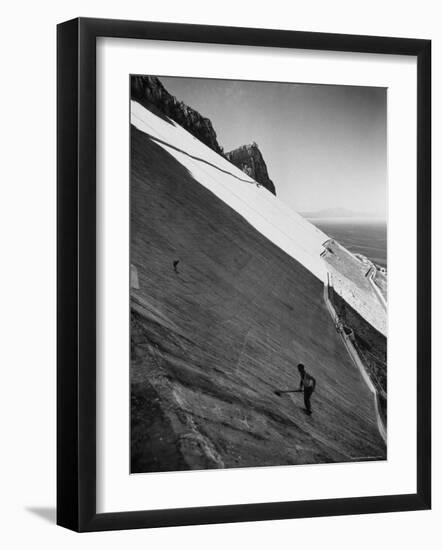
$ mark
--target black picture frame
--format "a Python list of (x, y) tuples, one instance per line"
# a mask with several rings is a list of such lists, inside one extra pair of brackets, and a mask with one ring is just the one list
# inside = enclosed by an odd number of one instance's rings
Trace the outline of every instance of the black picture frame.
[[(429, 509), (431, 505), (431, 341), (431, 294), (431, 173), (431, 40), (333, 34), (116, 20), (80, 18), (62, 23), (57, 27), (57, 104), (58, 254), (57, 277), (58, 282), (57, 307), (58, 322), (57, 383), (57, 524), (79, 532), (293, 518), (419, 510)], [(96, 513), (96, 242), (96, 43), (97, 37), (110, 37), (222, 44), (403, 55), (417, 57), (417, 394), (417, 493), (367, 497), (234, 505), (108, 513)]]

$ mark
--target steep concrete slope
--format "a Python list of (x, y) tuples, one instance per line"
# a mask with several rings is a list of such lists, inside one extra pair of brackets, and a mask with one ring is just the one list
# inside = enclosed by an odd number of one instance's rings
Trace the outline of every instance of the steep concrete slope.
[[(195, 160), (202, 154), (199, 141), (182, 151), (177, 150), (184, 143), (178, 126), (165, 122), (153, 140), (156, 121), (142, 113), (147, 121), (134, 118), (131, 133), (131, 261), (137, 283), (131, 291), (131, 334), (132, 438), (131, 459), (132, 472), (327, 462), (386, 458), (386, 450), (377, 428), (372, 396), (348, 355), (324, 306), (319, 255), (323, 233), (310, 231), (295, 219), (291, 235), (281, 235), (272, 224), (272, 201), (261, 206), (271, 220), (260, 220), (259, 201), (273, 195), (246, 179), (240, 187), (244, 191), (234, 198), (222, 188), (227, 180), (245, 176), (220, 157)], [(303, 361), (319, 383), (313, 398), (314, 413), (310, 418), (302, 412), (302, 395), (278, 398), (273, 389), (294, 388), (298, 383), (296, 364)], [(293, 239), (295, 232), (305, 232), (314, 251)], [(308, 269), (275, 243), (281, 242), (308, 264)], [(241, 201), (242, 215), (237, 213), (229, 201)], [(278, 220), (291, 215), (281, 208)], [(272, 241), (264, 232), (272, 232)]]
[[(238, 212), (259, 231), (288, 254), (297, 260), (325, 283), (331, 265), (327, 257), (327, 264), (321, 257), (324, 251), (324, 243), (329, 241), (329, 237), (311, 223), (295, 212), (265, 188), (258, 187), (255, 180), (201, 142), (173, 121), (164, 116), (160, 117), (133, 100), (131, 106), (131, 121), (133, 125), (151, 137), (192, 173), (193, 177)], [(365, 276), (359, 269), (356, 279), (340, 278), (341, 284), (336, 286), (336, 291), (370, 323), (386, 335), (386, 310), (379, 307), (379, 300), (372, 288), (368, 293), (362, 292), (366, 285)], [(332, 266), (335, 274), (346, 271), (346, 263), (343, 257)]]
[(193, 178), (238, 212), (260, 232), (288, 254), (299, 261), (322, 281), (326, 281), (326, 269), (320, 255), (323, 250), (323, 244), (329, 237), (287, 206), (270, 192), (262, 187), (258, 188), (256, 182), (224, 158), (202, 143), (174, 122), (157, 116), (133, 100), (131, 106), (131, 121), (134, 126), (153, 139), (192, 174)]

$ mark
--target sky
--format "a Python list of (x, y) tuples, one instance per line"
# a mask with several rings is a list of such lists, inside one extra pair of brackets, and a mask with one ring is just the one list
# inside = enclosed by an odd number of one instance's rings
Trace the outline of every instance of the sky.
[(298, 212), (312, 212), (333, 208), (344, 208), (364, 216), (385, 219), (387, 206), (387, 169), (386, 114), (387, 90), (383, 88), (315, 85), (311, 84), (276, 83), (187, 78), (168, 78), (160, 76), (161, 81), (169, 92), (211, 120), (220, 144), (227, 152), (241, 145), (255, 141), (261, 150), (278, 197)]

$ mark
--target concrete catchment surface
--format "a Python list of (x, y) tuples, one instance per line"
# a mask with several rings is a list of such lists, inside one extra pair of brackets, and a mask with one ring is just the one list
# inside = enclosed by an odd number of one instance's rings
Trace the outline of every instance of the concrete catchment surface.
[[(386, 459), (386, 446), (379, 433), (372, 394), (350, 358), (323, 300), (324, 263), (319, 256), (326, 237), (279, 202), (272, 194), (250, 182), (237, 182), (246, 175), (192, 137), (183, 136), (184, 129), (133, 108), (138, 117), (131, 129), (131, 261), (137, 274), (137, 284), (131, 288), (131, 472), (139, 472), (320, 463)], [(296, 365), (301, 361), (317, 380), (317, 388), (312, 398), (313, 416), (304, 414), (301, 394), (277, 397), (274, 390), (297, 388), (299, 381)], [(266, 220), (261, 219), (260, 208), (266, 213)], [(290, 235), (285, 231), (294, 219)]]

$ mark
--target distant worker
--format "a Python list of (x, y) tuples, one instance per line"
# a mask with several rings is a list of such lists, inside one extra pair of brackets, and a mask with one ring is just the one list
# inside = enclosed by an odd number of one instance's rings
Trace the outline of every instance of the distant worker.
[(177, 266), (178, 266), (179, 260), (175, 260), (174, 262), (173, 260), (173, 267), (175, 272), (178, 273), (179, 273)]
[(341, 319), (338, 318), (337, 322), (336, 323), (336, 329), (338, 333), (339, 333), (343, 332), (344, 328), (344, 325)]
[(298, 370), (301, 377), (299, 390), (304, 392), (304, 401), (306, 413), (310, 415), (312, 414), (311, 403), (311, 396), (314, 391), (316, 386), (316, 382), (315, 378), (306, 372), (303, 364), (298, 364)]

